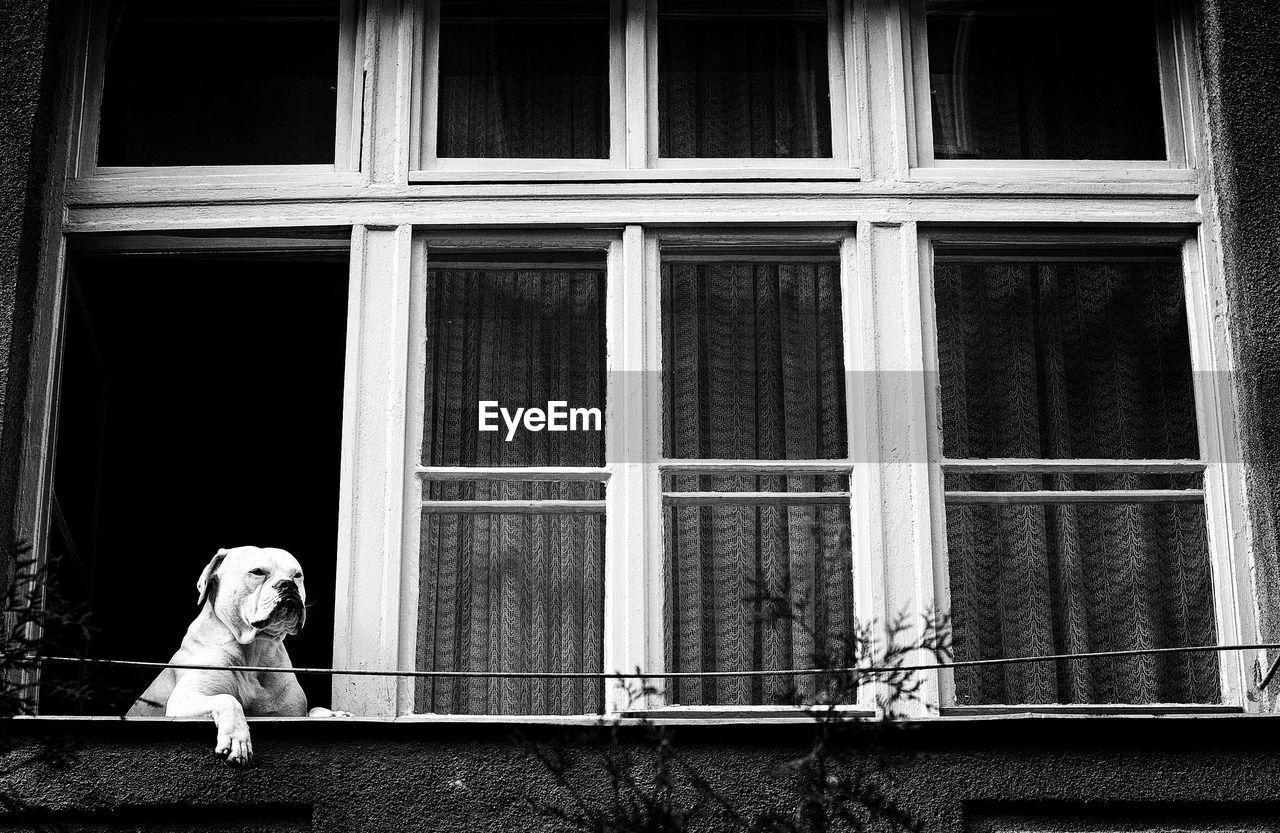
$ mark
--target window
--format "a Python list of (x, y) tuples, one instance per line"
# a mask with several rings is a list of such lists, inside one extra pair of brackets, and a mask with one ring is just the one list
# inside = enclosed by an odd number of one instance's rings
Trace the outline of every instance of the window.
[[(663, 559), (666, 668), (673, 671), (773, 670), (809, 667), (817, 649), (852, 637), (855, 631), (841, 293), (840, 254), (676, 250), (664, 253), (661, 270), (663, 356), (664, 458), (699, 462), (668, 464), (663, 473)], [(795, 689), (812, 685), (811, 678), (766, 677), (681, 680), (669, 697), (672, 703), (703, 705), (763, 705), (781, 703)], [(765, 607), (774, 599), (788, 601), (802, 615), (797, 619), (768, 620)], [(806, 462), (789, 471), (789, 460), (827, 462)]]
[(677, 158), (702, 157), (831, 157), (831, 114), (828, 69), (827, 9), (824, 2), (731, 4), (720, 9), (703, 3), (662, 0), (658, 2), (658, 44), (659, 156)]
[[(161, 540), (200, 554), (238, 535), (263, 536), (334, 564), (331, 589), (311, 587), (334, 632), (313, 631), (294, 648), (299, 664), (430, 675), (307, 678), (313, 698), (365, 715), (415, 720), (657, 713), (674, 718), (795, 716), (786, 695), (812, 684), (792, 671), (866, 624), (902, 619), (909, 642), (931, 608), (953, 614), (960, 660), (1258, 642), (1214, 215), (1210, 211), (1193, 16), (1188, 5), (790, 1), (726, 4), (649, 0), (555, 3), (368, 0), (318, 12), (298, 4), (228, 8), (216, 31), (245, 42), (276, 26), (298, 26), (307, 95), (259, 114), (278, 94), (260, 55), (234, 69), (241, 110), (188, 110), (181, 123), (217, 120), (207, 131), (156, 124), (155, 97), (117, 97), (141, 76), (138, 27), (172, 27), (207, 8), (130, 6), (113, 42), (109, 2), (94, 3), (78, 24), (80, 60), (67, 67), (61, 140), (70, 179), (50, 213), (31, 362), (20, 527), (47, 558), (74, 547), (91, 573), (120, 558), (121, 496), (207, 450), (217, 470), (165, 481)], [(1244, 711), (1250, 655), (1227, 650), (924, 671), (912, 716), (1020, 711)], [(191, 407), (199, 353), (242, 368), (239, 377), (211, 376), (219, 402), (263, 401), (282, 423)], [(108, 330), (133, 343), (165, 344), (162, 373), (126, 358), (136, 396), (121, 401), (105, 368)], [(89, 599), (104, 627), (88, 650), (101, 657), (126, 651), (111, 633), (125, 616), (72, 571), (59, 574), (67, 593)], [(129, 402), (153, 402), (147, 436), (99, 434)], [(185, 613), (196, 567), (157, 570), (174, 593), (168, 619)], [(219, 75), (178, 64), (204, 47), (197, 36), (162, 83), (176, 92)], [(267, 528), (232, 471), (283, 503)], [(761, 594), (794, 602), (803, 615), (785, 624), (762, 616)], [(656, 689), (638, 696), (620, 681), (576, 675), (641, 670)], [(869, 682), (848, 711), (874, 714), (878, 687)], [(202, 524), (180, 524), (173, 501), (199, 503)], [(294, 130), (324, 97), (325, 130)], [(160, 643), (136, 646), (140, 659), (167, 657)], [(176, 640), (184, 621), (147, 630)], [(338, 38), (323, 67), (312, 47)], [(1015, 27), (1028, 50), (1001, 49)]]
[[(420, 479), (422, 518), (416, 528), (419, 577), (417, 667), (423, 670), (590, 672), (603, 666), (604, 524), (605, 284), (605, 257), (539, 250), (491, 255), (448, 254), (443, 261), (430, 260), (426, 280)], [(423, 679), (415, 692), (415, 712), (578, 714), (603, 710), (601, 681)], [(551, 413), (556, 402), (566, 405), (561, 431), (554, 416), (545, 425), (512, 429), (500, 415), (530, 409)], [(494, 430), (483, 430), (486, 407)], [(544, 467), (543, 475), (530, 474), (530, 467)]]
[(342, 170), (351, 165), (350, 146), (356, 84), (354, 80), (354, 3), (341, 0), (211, 3), (200, 0), (114, 0), (98, 3), (89, 30), (92, 63), (85, 87), (84, 130), (79, 162), (80, 172), (194, 167), (224, 169), (247, 166), (289, 166), (302, 171), (308, 166)]
[[(947, 551), (956, 654), (959, 660), (1214, 644), (1217, 637), (1192, 365), (1180, 251), (1176, 249), (1124, 249), (1088, 244), (1059, 250), (1006, 247), (973, 251), (935, 247), (933, 271), (937, 316)], [(956, 671), (956, 704), (1029, 703), (1217, 703), (1222, 697), (1217, 656), (1189, 654)]]
[[(187, 239), (184, 254), (157, 252), (145, 241), (114, 240), (76, 253), (67, 315), (50, 505), (49, 558), (63, 597), (92, 611), (89, 633), (74, 628), (54, 638), (56, 648), (98, 656), (151, 661), (170, 657), (195, 613), (195, 579), (218, 548), (248, 544), (279, 545), (297, 555), (306, 572), (310, 622), (289, 648), (297, 666), (328, 665), (332, 650), (336, 514), (339, 486), (347, 266), (341, 240), (328, 242), (320, 251), (300, 251), (295, 241), (284, 251), (233, 254), (209, 247), (243, 247), (256, 241)], [(154, 675), (148, 670), (94, 668), (80, 671), (54, 666), (48, 674), (86, 673), (87, 697), (59, 703), (45, 698), (42, 713), (123, 713)], [(313, 704), (330, 702), (329, 686), (322, 677), (302, 681)], [(145, 577), (146, 601), (138, 599), (139, 577)]]
[(476, 0), (424, 0), (415, 18), (419, 71), (414, 80), (412, 182), (452, 180), (465, 171), (468, 179), (565, 178), (572, 172), (591, 180), (648, 179), (653, 169), (669, 169), (664, 175), (695, 179), (733, 177), (723, 171), (750, 167), (765, 175), (855, 179), (858, 141), (848, 102), (855, 92), (846, 57), (861, 18), (839, 0), (713, 4), (662, 0), (589, 0), (554, 4)]
[(444, 0), (440, 4), (438, 59), (437, 153), (440, 157), (609, 158), (609, 4), (601, 0), (559, 5), (551, 12), (533, 3)]
[(1155, 2), (1123, 3), (988, 2), (984, 0), (922, 0), (916, 3), (912, 23), (918, 163), (925, 166), (963, 161), (972, 166), (990, 165), (988, 160), (1029, 161), (1033, 164), (1059, 166), (1066, 162), (1098, 166), (1121, 161), (1138, 168), (1181, 167), (1186, 164), (1178, 80), (1176, 25), (1170, 5)]

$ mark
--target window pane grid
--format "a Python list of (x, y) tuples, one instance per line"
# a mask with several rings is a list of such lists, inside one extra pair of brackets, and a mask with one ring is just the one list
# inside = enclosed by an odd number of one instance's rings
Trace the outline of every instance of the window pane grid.
[[(934, 266), (941, 400), (942, 465), (950, 600), (956, 660), (965, 660), (1216, 644), (1218, 627), (1207, 533), (1205, 477), (1210, 465), (1201, 459), (1182, 265), (1164, 248), (1114, 250), (1086, 243), (1038, 252), (1012, 244), (936, 254)], [(1222, 695), (1217, 655), (1192, 654), (965, 668), (954, 671), (954, 705), (1219, 703)]]

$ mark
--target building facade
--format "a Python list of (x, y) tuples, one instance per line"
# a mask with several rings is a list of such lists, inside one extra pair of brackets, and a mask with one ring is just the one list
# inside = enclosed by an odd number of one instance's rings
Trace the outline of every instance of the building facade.
[[(511, 733), (549, 742), (600, 714), (623, 717), (619, 742), (606, 729), (573, 738), (573, 749), (644, 746), (643, 718), (677, 724), (679, 744), (722, 793), (749, 809), (790, 802), (775, 765), (804, 751), (813, 720), (787, 707), (788, 678), (713, 675), (804, 668), (866, 623), (900, 620), (907, 645), (928, 639), (927, 612), (948, 614), (956, 659), (989, 665), (925, 670), (897, 728), (870, 736), (852, 757), (924, 829), (1272, 828), (1280, 814), (1271, 743), (1274, 684), (1259, 690), (1275, 649), (1180, 650), (1277, 642), (1279, 437), (1270, 417), (1276, 398), (1277, 150), (1280, 8), (1224, 0), (1127, 6), (928, 2), (695, 4), (410, 2), (233, 4), (15, 3), (4, 9), (3, 189), (3, 505), (15, 538), (47, 563), (56, 594), (93, 611), (92, 632), (51, 632), (47, 652), (162, 661), (191, 617), (195, 577), (218, 546), (273, 543), (300, 554), (315, 607), (292, 652), (297, 666), (378, 671), (594, 673), (643, 669), (665, 683), (640, 695), (612, 680), (304, 675), (309, 699), (356, 713), (354, 721), (261, 720), (253, 725), (260, 760), (243, 772), (209, 756), (206, 723), (113, 720), (147, 680), (135, 673), (44, 668), (37, 716), (11, 721), (18, 756), (66, 738), (71, 762), (20, 766), (11, 794), (85, 829), (538, 828), (525, 799), (550, 786)], [(472, 415), (486, 402), (547, 411), (487, 428)], [(763, 619), (746, 601), (760, 589), (797, 607), (785, 621)], [(1004, 658), (1128, 650), (1130, 656), (1000, 666)], [(877, 717), (876, 685), (843, 706), (853, 716)], [(582, 425), (554, 431), (554, 402), (581, 413)], [(71, 699), (55, 684), (81, 681), (91, 694)]]

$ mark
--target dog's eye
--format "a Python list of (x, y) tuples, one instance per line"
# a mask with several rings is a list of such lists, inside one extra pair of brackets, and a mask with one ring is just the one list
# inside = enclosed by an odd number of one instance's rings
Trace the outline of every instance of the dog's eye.
[(249, 575), (260, 576), (266, 576), (268, 572), (264, 569), (260, 568), (256, 568), (249, 571)]

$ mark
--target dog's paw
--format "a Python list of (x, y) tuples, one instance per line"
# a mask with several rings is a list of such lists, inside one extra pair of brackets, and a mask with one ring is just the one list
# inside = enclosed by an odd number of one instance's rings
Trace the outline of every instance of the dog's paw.
[(215, 753), (231, 764), (242, 766), (246, 766), (252, 761), (253, 755), (252, 744), (246, 727), (243, 731), (235, 730), (225, 734), (219, 732)]
[(350, 718), (354, 716), (351, 712), (332, 710), (322, 707), (314, 707), (308, 711), (308, 717), (313, 718)]

